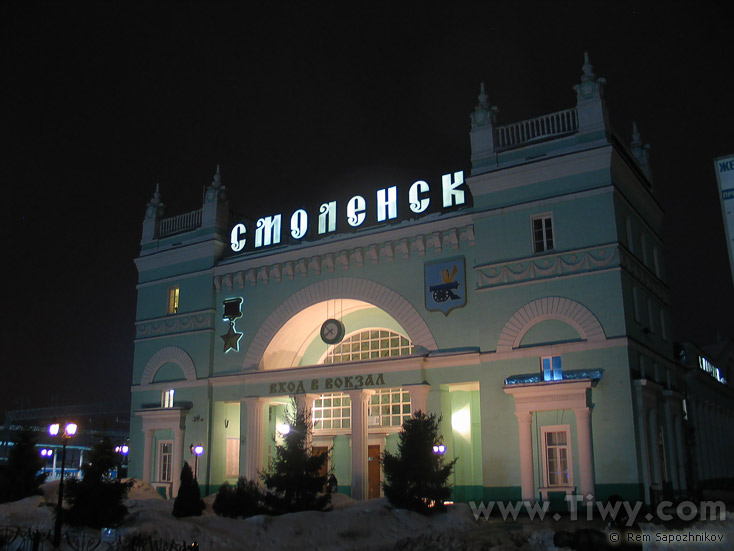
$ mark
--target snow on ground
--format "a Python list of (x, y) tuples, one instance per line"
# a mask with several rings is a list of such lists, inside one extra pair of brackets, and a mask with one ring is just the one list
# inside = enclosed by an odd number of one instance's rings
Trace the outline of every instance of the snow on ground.
[[(495, 518), (477, 524), (467, 504), (450, 505), (447, 514), (425, 517), (416, 513), (392, 508), (384, 498), (358, 503), (341, 494), (334, 495), (334, 510), (329, 512), (305, 512), (274, 517), (265, 515), (239, 520), (217, 517), (211, 508), (214, 496), (206, 497), (207, 508), (201, 517), (177, 519), (171, 515), (173, 502), (161, 499), (150, 486), (135, 481), (127, 503), (129, 514), (118, 532), (121, 536), (147, 535), (166, 540), (189, 543), (198, 541), (201, 551), (238, 551), (248, 549), (263, 551), (315, 550), (322, 551), (462, 550), (471, 551), (556, 551), (553, 541), (554, 530), (572, 530), (588, 526), (520, 520), (507, 522)], [(725, 550), (734, 549), (734, 513), (730, 513), (730, 521), (694, 524), (689, 528), (676, 531), (653, 525), (644, 525), (643, 533), (652, 535), (651, 542), (643, 545), (643, 549), (686, 551), (690, 549)], [(34, 528), (46, 533), (53, 529), (53, 505), (57, 497), (55, 485), (45, 485), (45, 495), (31, 497), (11, 504), (0, 504), (0, 526)], [(722, 543), (693, 544), (657, 542), (654, 534), (722, 533), (725, 539)], [(61, 550), (71, 549), (63, 541)]]

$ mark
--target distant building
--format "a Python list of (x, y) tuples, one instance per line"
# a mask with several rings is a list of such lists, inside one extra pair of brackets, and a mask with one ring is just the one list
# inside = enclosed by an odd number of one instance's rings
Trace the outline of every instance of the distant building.
[(458, 458), (453, 479), (455, 499), (564, 499), (568, 494), (653, 500), (661, 493), (686, 492), (685, 372), (674, 357), (661, 233), (663, 216), (650, 175), (647, 152), (635, 127), (629, 148), (611, 131), (603, 98), (604, 85), (586, 58), (572, 108), (500, 127), (483, 86), (471, 118), (471, 173), (449, 166), (442, 178), (388, 185), (373, 195), (357, 188), (344, 203), (324, 196), (320, 209), (272, 212), (253, 220), (232, 215), (219, 171), (206, 191), (202, 209), (165, 219), (158, 189), (147, 208), (137, 266), (139, 274), (131, 423), (131, 474), (175, 493), (183, 461), (193, 462), (190, 446), (201, 443), (206, 449), (199, 461), (199, 481), (211, 490), (242, 475), (255, 480), (271, 459), (291, 396), (313, 413), (313, 447), (328, 452), (340, 489), (361, 500), (381, 495), (380, 453), (395, 449), (402, 420), (418, 410), (440, 413), (447, 458)]
[(689, 435), (689, 461), (692, 475), (695, 479), (696, 485), (706, 488), (718, 488), (724, 479), (732, 479), (733, 475), (730, 457), (734, 457), (734, 442), (728, 436), (734, 433), (734, 389), (731, 384), (734, 380), (734, 339), (720, 340), (713, 344), (701, 348), (690, 342), (679, 345), (678, 350), (679, 359), (685, 367), (686, 400)]
[[(14, 441), (16, 432), (24, 428), (31, 429), (37, 433), (37, 446), (39, 453), (46, 461), (44, 469), (48, 474), (48, 481), (56, 479), (60, 476), (62, 443), (58, 437), (51, 437), (48, 433), (48, 427), (53, 423), (75, 422), (78, 426), (78, 432), (67, 444), (65, 471), (69, 476), (75, 476), (79, 474), (81, 467), (86, 460), (86, 454), (103, 435), (108, 436), (114, 444), (127, 444), (129, 433), (129, 417), (127, 413), (127, 404), (104, 403), (106, 404), (89, 404), (10, 410), (5, 413), (4, 423), (0, 430), (0, 466), (6, 462)], [(121, 456), (120, 461), (124, 471), (128, 458)]]

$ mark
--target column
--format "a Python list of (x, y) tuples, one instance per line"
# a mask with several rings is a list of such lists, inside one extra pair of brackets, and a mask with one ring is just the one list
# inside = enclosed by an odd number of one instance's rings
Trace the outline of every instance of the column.
[[(678, 477), (680, 490), (684, 493), (686, 493), (688, 489), (688, 483), (686, 473), (686, 465), (689, 459), (686, 453), (686, 446), (684, 430), (682, 420), (682, 410), (679, 409), (678, 413), (674, 418), (674, 425), (676, 446), (676, 450), (678, 458)], [(690, 457), (694, 457), (692, 453)]]
[(362, 389), (347, 391), (351, 402), (351, 442), (352, 446), (351, 481), (351, 497), (356, 500), (366, 500), (368, 495), (368, 405), (372, 391)]
[(593, 457), (591, 431), (590, 410), (587, 406), (586, 408), (575, 409), (577, 425), (577, 435), (579, 451), (580, 487), (581, 496), (586, 500), (589, 495), (595, 495), (595, 487)]
[[(297, 408), (304, 410), (307, 414), (307, 422), (311, 424), (310, 428), (313, 429), (313, 422), (312, 418), (314, 401), (318, 398), (319, 394), (296, 394), (295, 399)], [(308, 431), (308, 437), (305, 442), (305, 446), (307, 449), (311, 448), (312, 442), (312, 432)]]
[(642, 468), (644, 494), (646, 503), (651, 503), (650, 488), (651, 482), (648, 428), (648, 417), (643, 394), (645, 389), (642, 385), (644, 380), (636, 380), (636, 398), (637, 406), (636, 411), (638, 423), (637, 427), (638, 437), (639, 451)]
[(154, 431), (149, 429), (144, 431), (144, 440), (143, 463), (143, 482), (151, 483), (152, 479), (151, 473), (152, 473), (153, 444), (154, 440)]
[(669, 391), (664, 391), (664, 403), (663, 401), (665, 422), (664, 443), (666, 454), (668, 473), (671, 479), (672, 487), (676, 491), (681, 488), (678, 476), (678, 464), (680, 460), (675, 443), (675, 435), (673, 423), (673, 414), (671, 401), (675, 398), (666, 394)]
[(411, 406), (411, 413), (413, 414), (417, 411), (421, 411), (428, 414), (427, 398), (432, 386), (428, 384), (419, 384), (417, 385), (411, 385), (404, 387), (410, 392)]
[(514, 411), (518, 420), (519, 432), (520, 462), (522, 500), (535, 502), (534, 488), (533, 467), (532, 440), (531, 430), (532, 422), (532, 413), (529, 411)]
[(661, 471), (661, 465), (659, 449), (658, 445), (659, 427), (657, 411), (657, 402), (655, 402), (654, 406), (650, 408), (649, 436), (650, 440), (650, 449), (652, 461), (653, 479), (655, 485), (658, 486), (658, 490), (662, 490), (663, 479)]
[(259, 483), (260, 479), (259, 474), (263, 467), (263, 447), (264, 425), (264, 415), (265, 407), (268, 403), (268, 399), (263, 397), (249, 397), (242, 400), (247, 409), (246, 442), (246, 453), (245, 476), (247, 479)]
[(174, 428), (173, 456), (172, 465), (172, 490), (171, 497), (175, 498), (177, 496), (180, 485), (180, 478), (184, 460), (184, 431), (179, 428)]

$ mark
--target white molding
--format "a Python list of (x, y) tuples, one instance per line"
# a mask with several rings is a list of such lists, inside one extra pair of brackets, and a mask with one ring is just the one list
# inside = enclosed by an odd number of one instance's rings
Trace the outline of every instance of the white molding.
[(299, 312), (310, 306), (328, 300), (338, 298), (361, 300), (380, 308), (396, 320), (404, 330), (415, 347), (430, 350), (437, 350), (437, 344), (425, 320), (412, 304), (398, 293), (374, 281), (356, 278), (331, 278), (306, 286), (288, 297), (264, 320), (248, 348), (247, 353), (243, 361), (243, 369), (254, 368), (260, 370), (263, 355), (271, 341), (286, 322)]
[(170, 346), (158, 350), (147, 362), (141, 376), (140, 385), (150, 385), (153, 381), (158, 370), (166, 363), (173, 363), (178, 365), (181, 369), (184, 375), (185, 380), (191, 382), (197, 379), (196, 369), (192, 359), (186, 351), (178, 347)]
[(594, 314), (582, 304), (569, 298), (555, 296), (557, 297), (545, 297), (530, 302), (518, 309), (506, 323), (498, 339), (497, 352), (507, 352), (519, 348), (522, 339), (529, 329), (542, 321), (551, 320), (559, 320), (567, 323), (576, 329), (582, 340), (594, 342), (601, 342), (606, 340), (603, 328)]

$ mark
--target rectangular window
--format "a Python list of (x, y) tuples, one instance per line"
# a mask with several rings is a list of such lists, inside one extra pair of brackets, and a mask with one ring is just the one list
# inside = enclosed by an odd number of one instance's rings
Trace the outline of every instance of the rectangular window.
[(351, 401), (348, 395), (341, 393), (331, 393), (327, 394), (322, 394), (319, 398), (315, 400), (312, 412), (312, 417), (314, 430), (319, 430), (346, 429), (350, 428), (351, 416)]
[(541, 432), (543, 447), (544, 479), (545, 487), (567, 487), (573, 485), (572, 466), (572, 461), (570, 441), (570, 430), (569, 425), (564, 425), (560, 426), (547, 426), (541, 428)]
[(368, 426), (376, 426), (387, 427), (391, 426), (398, 427), (402, 426), (403, 422), (411, 416), (411, 410), (410, 393), (406, 390), (402, 388), (379, 389), (370, 397)]
[(563, 379), (562, 372), (562, 367), (561, 356), (547, 356), (541, 358), (541, 362), (543, 378), (544, 381), (555, 381)]
[(166, 440), (158, 442), (158, 482), (172, 482), (172, 470), (173, 448), (173, 442), (170, 440)]
[(163, 408), (170, 408), (174, 407), (174, 389), (168, 389), (163, 391), (162, 395), (161, 406)]
[(648, 301), (648, 311), (649, 325), (649, 329), (651, 333), (656, 333), (656, 320), (654, 303), (653, 299), (649, 298)]
[(168, 290), (167, 307), (167, 314), (174, 314), (178, 313), (179, 307), (179, 294), (180, 290), (178, 286), (174, 287), (170, 287)]
[(533, 248), (534, 252), (537, 253), (553, 250), (554, 246), (552, 222), (552, 217), (549, 215), (543, 215), (532, 218), (532, 226)]
[(630, 218), (626, 216), (625, 220), (625, 224), (627, 239), (627, 245), (630, 252), (633, 253), (635, 252), (634, 241), (634, 237), (632, 229), (632, 224)]
[(227, 437), (226, 442), (226, 463), (225, 476), (228, 478), (235, 478), (239, 476), (239, 461), (240, 439), (237, 437)]
[(633, 289), (633, 301), (634, 315), (635, 321), (639, 323), (642, 317), (641, 314), (640, 292), (636, 285)]

